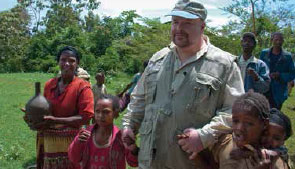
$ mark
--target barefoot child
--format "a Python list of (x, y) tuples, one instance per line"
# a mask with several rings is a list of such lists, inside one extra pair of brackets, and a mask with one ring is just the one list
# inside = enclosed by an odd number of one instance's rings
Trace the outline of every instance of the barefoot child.
[[(262, 145), (261, 144), (261, 138), (268, 126), (269, 110), (269, 104), (267, 100), (263, 95), (256, 93), (252, 92), (248, 92), (237, 99), (234, 103), (232, 109), (232, 127), (233, 133), (224, 136), (220, 138), (217, 144), (212, 149), (215, 161), (218, 163), (220, 169), (260, 169), (265, 168), (270, 169), (278, 169), (281, 164), (285, 162), (279, 158), (272, 158), (262, 153), (261, 152)], [(240, 151), (245, 151), (250, 153), (244, 153), (249, 155), (242, 158), (235, 159), (231, 154), (233, 152), (238, 152)]]
[[(95, 110), (95, 124), (91, 125), (86, 129), (82, 129), (76, 137), (70, 146), (68, 151), (69, 159), (73, 162), (77, 164), (81, 164), (83, 169), (101, 168), (106, 169), (126, 169), (126, 161), (130, 166), (135, 167), (137, 166), (137, 152), (138, 150), (136, 146), (132, 146), (134, 150), (128, 150), (124, 148), (123, 141), (121, 137), (121, 133), (119, 129), (113, 123), (114, 118), (118, 118), (119, 108), (119, 101), (117, 97), (110, 95), (103, 95), (102, 98), (98, 99), (96, 103)], [(124, 142), (129, 142), (129, 144), (135, 144), (133, 140), (128, 140), (128, 138), (124, 138)]]

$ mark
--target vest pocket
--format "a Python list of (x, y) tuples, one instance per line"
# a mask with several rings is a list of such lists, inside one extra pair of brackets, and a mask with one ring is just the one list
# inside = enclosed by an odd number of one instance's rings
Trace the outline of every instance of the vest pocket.
[(152, 159), (152, 131), (153, 125), (152, 121), (143, 121), (140, 128), (139, 127), (140, 141), (140, 149), (138, 159), (139, 157), (139, 162), (145, 165), (145, 166), (149, 166)]
[(207, 99), (213, 94), (217, 91), (220, 90), (221, 84), (221, 82), (216, 78), (212, 76), (206, 74), (198, 73), (196, 78), (194, 80), (194, 89), (193, 94), (194, 92), (194, 99), (193, 97), (194, 103), (201, 103), (205, 101)]
[(191, 113), (195, 113), (198, 110), (203, 112), (204, 111), (211, 112), (211, 108), (216, 104), (218, 98), (218, 94), (220, 90), (222, 84), (221, 83), (218, 79), (212, 76), (205, 74), (201, 73), (197, 73), (195, 77), (191, 81), (192, 89), (190, 103), (187, 107)]
[(149, 104), (153, 102), (155, 98), (156, 94), (157, 79), (157, 75), (159, 71), (159, 69), (155, 69), (153, 70), (149, 70), (146, 75), (145, 80), (146, 80), (145, 87), (145, 98), (146, 104)]

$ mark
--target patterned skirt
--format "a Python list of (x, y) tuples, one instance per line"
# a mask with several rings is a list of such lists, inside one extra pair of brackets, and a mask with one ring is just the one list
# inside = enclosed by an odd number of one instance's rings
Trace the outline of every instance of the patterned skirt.
[(68, 156), (68, 148), (71, 143), (79, 131), (78, 129), (70, 129), (66, 128), (64, 129), (55, 129), (40, 131), (38, 131), (37, 136), (37, 169), (75, 169), (79, 168), (79, 166), (75, 166), (69, 161)]

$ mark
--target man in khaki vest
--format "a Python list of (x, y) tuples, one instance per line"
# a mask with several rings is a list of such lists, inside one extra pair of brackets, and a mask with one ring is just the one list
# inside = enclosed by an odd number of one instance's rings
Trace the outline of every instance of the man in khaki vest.
[(218, 137), (222, 133), (222, 129), (227, 129), (230, 124), (231, 118), (231, 107), (234, 100), (244, 92), (244, 89), (241, 76), (239, 69), (234, 61), (235, 57), (210, 44), (208, 37), (204, 35), (205, 23), (207, 12), (203, 5), (195, 1), (181, 0), (175, 6), (171, 13), (172, 19), (171, 35), (173, 43), (168, 47), (161, 50), (152, 56), (147, 67), (137, 85), (131, 95), (131, 101), (127, 109), (128, 110), (123, 119), (123, 128), (122, 138), (128, 137), (134, 138), (135, 134), (140, 133), (139, 168), (166, 169), (182, 169), (199, 168), (192, 159), (196, 157), (199, 152), (215, 143)]

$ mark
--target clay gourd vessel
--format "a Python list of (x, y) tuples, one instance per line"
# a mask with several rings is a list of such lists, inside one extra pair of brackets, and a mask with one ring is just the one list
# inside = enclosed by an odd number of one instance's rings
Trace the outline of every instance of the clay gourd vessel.
[(35, 85), (35, 96), (32, 97), (27, 103), (25, 107), (26, 111), (26, 115), (28, 120), (26, 121), (31, 129), (36, 131), (36, 127), (35, 126), (41, 122), (45, 120), (42, 118), (46, 115), (50, 115), (50, 104), (47, 100), (40, 92), (40, 82), (36, 82)]

